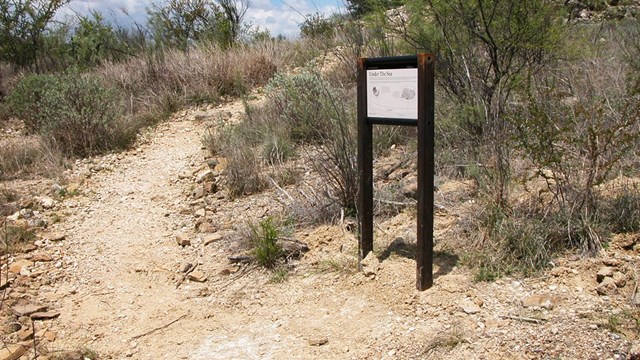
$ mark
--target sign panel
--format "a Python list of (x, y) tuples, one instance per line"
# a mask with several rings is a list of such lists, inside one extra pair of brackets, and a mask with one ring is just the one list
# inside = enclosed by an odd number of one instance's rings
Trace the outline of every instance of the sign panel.
[(389, 69), (367, 70), (367, 116), (377, 118), (413, 119), (418, 120), (418, 104), (417, 97), (418, 71), (415, 67), (408, 69)]

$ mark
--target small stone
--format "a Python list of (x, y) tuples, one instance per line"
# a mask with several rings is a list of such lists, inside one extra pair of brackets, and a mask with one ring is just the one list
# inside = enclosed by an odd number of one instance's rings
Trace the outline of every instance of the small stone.
[(474, 303), (469, 299), (464, 299), (460, 302), (459, 306), (462, 311), (467, 314), (475, 314), (481, 311), (480, 307)]
[(394, 349), (391, 350), (387, 352), (388, 356), (392, 357), (396, 354), (396, 350)]
[(616, 294), (617, 292), (617, 287), (615, 282), (612, 277), (607, 277), (602, 280), (602, 282), (597, 286), (596, 290), (599, 295), (609, 295)]
[(28, 253), (32, 252), (38, 249), (38, 247), (34, 244), (33, 244), (27, 243), (29, 244), (24, 244), (21, 249), (23, 252)]
[(191, 281), (197, 282), (201, 283), (206, 281), (207, 279), (207, 275), (202, 272), (198, 270), (196, 270), (188, 274), (187, 278)]
[(25, 304), (23, 305), (17, 305), (11, 308), (12, 311), (15, 315), (20, 316), (29, 316), (34, 313), (45, 311), (46, 311), (47, 307), (45, 306), (30, 304)]
[(555, 268), (551, 269), (550, 274), (555, 277), (558, 277), (570, 271), (569, 270), (569, 269), (565, 267), (559, 266), (557, 267), (553, 267)]
[(598, 329), (598, 325), (596, 324), (591, 324), (587, 327), (591, 330), (596, 330)]
[(217, 231), (217, 230), (211, 223), (207, 222), (203, 222), (203, 223), (199, 225), (198, 230), (202, 233), (213, 233)]
[(198, 209), (195, 213), (195, 216), (198, 217), (205, 217), (206, 213), (206, 210), (203, 208)]
[(616, 286), (620, 288), (625, 286), (627, 281), (627, 277), (624, 273), (620, 272), (615, 272), (613, 275), (613, 280), (616, 285)]
[(57, 333), (53, 331), (49, 330), (48, 330), (44, 333), (43, 337), (50, 342), (54, 342), (55, 341), (57, 337)]
[(47, 320), (56, 318), (60, 316), (60, 312), (54, 311), (50, 311), (46, 312), (38, 312), (34, 313), (30, 316), (32, 320)]
[(65, 239), (66, 237), (66, 235), (62, 233), (53, 233), (43, 236), (44, 239), (54, 242), (57, 242)]
[(42, 253), (40, 254), (36, 254), (31, 257), (31, 261), (36, 262), (50, 262), (53, 260), (51, 256), (47, 254)]
[(210, 169), (206, 169), (196, 174), (196, 181), (197, 183), (201, 183), (205, 181), (210, 181), (214, 179), (215, 177), (215, 173)]
[(27, 348), (21, 345), (3, 345), (2, 349), (0, 349), (0, 360), (16, 360), (26, 353)]
[(204, 246), (206, 246), (212, 243), (219, 241), (223, 239), (222, 235), (218, 233), (212, 233), (214, 234), (210, 234), (203, 237), (203, 242)]
[(184, 234), (179, 234), (177, 235), (176, 236), (176, 240), (179, 246), (187, 246), (191, 245), (191, 242), (188, 236)]
[(17, 334), (17, 339), (20, 341), (24, 341), (28, 340), (33, 339), (33, 331), (31, 328), (25, 327), (26, 328), (22, 328)]
[(376, 276), (379, 269), (380, 264), (379, 260), (375, 255), (373, 252), (369, 252), (369, 253), (361, 262), (362, 270), (364, 275), (368, 277), (369, 276)]
[(320, 346), (324, 345), (328, 343), (328, 339), (326, 338), (317, 338), (315, 339), (309, 339), (309, 345), (314, 346)]
[(532, 295), (522, 300), (522, 306), (526, 308), (531, 307), (540, 307), (549, 310), (553, 309), (559, 302), (559, 300), (557, 297), (546, 295)]
[(609, 277), (613, 277), (614, 273), (613, 269), (610, 267), (603, 267), (597, 272), (596, 276), (597, 282), (600, 283), (606, 278)]
[(204, 197), (206, 193), (204, 188), (199, 186), (197, 187), (196, 187), (192, 193), (193, 198), (198, 199), (202, 198)]
[(36, 197), (34, 200), (35, 203), (39, 204), (42, 208), (46, 209), (50, 209), (54, 207), (56, 203), (52, 198), (48, 197)]

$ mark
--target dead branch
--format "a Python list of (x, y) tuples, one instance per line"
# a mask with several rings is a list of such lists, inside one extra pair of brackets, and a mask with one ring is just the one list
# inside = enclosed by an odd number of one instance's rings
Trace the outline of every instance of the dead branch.
[(500, 318), (513, 320), (538, 324), (542, 324), (547, 320), (524, 317), (513, 316), (507, 315), (499, 315)]
[(157, 331), (164, 329), (181, 320), (186, 317), (189, 313), (185, 314), (184, 314), (178, 318), (162, 326), (158, 327), (139, 335), (137, 335), (131, 338), (131, 340), (135, 340), (140, 338), (151, 334)]

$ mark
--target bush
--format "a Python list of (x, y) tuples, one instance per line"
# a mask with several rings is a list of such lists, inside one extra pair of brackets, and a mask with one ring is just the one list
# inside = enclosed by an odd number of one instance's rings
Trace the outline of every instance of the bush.
[(268, 268), (274, 268), (278, 261), (284, 258), (285, 254), (282, 248), (278, 243), (278, 239), (280, 232), (273, 218), (269, 217), (256, 224), (250, 224), (251, 232), (251, 242), (253, 246), (253, 250), (256, 261), (261, 265)]
[(73, 156), (87, 156), (114, 149), (124, 148), (132, 142), (138, 129), (129, 127), (124, 121), (122, 98), (119, 92), (113, 88), (104, 86), (98, 77), (70, 72), (62, 75), (30, 75), (21, 80), (7, 99), (14, 114), (24, 120), (29, 129), (42, 135), (66, 155)]

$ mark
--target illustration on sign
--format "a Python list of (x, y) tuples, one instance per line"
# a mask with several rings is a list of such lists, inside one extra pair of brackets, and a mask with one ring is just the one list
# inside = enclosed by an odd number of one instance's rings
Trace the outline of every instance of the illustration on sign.
[(378, 118), (417, 119), (417, 69), (414, 68), (410, 69), (367, 70), (367, 116)]

